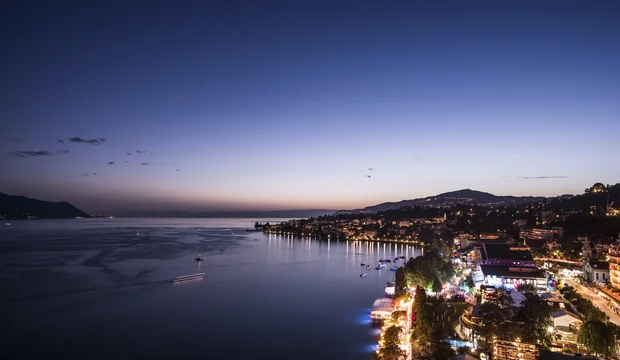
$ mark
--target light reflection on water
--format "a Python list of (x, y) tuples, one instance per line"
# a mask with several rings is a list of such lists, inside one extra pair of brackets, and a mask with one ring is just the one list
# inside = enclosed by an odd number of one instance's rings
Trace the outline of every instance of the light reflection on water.
[[(258, 220), (186, 219), (103, 220), (15, 222), (11, 228), (0, 233), (0, 273), (3, 277), (3, 290), (0, 294), (0, 316), (11, 324), (0, 329), (0, 344), (27, 357), (45, 349), (45, 356), (75, 357), (87, 353), (93, 348), (103, 349), (101, 355), (111, 357), (135, 357), (173, 356), (180, 358), (220, 358), (235, 349), (235, 358), (290, 359), (293, 351), (296, 359), (367, 359), (378, 337), (369, 324), (370, 307), (375, 299), (383, 296), (385, 282), (394, 277), (389, 269), (373, 270), (379, 259), (403, 255), (410, 256), (417, 250), (406, 245), (352, 241), (296, 239), (290, 236), (245, 232)], [(204, 280), (177, 286), (170, 281), (177, 276), (205, 272)], [(360, 278), (362, 260), (373, 267), (364, 278)], [(197, 265), (194, 259), (200, 252), (205, 260)], [(42, 345), (38, 347), (29, 346), (34, 342)]]

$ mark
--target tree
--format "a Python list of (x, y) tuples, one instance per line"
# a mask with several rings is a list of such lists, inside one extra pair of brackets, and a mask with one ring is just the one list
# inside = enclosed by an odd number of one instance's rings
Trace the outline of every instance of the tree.
[(261, 225), (257, 222), (256, 221), (254, 226), (256, 231), (257, 229), (258, 231), (258, 229), (260, 226)]
[(433, 327), (429, 317), (426, 295), (425, 289), (418, 285), (416, 289), (416, 293), (413, 306), (414, 312), (415, 312), (416, 322), (411, 335), (411, 339), (416, 356), (415, 358), (430, 358), (432, 355), (432, 351), (431, 347), (433, 342)]
[(400, 336), (402, 333), (402, 328), (398, 326), (391, 326), (386, 329), (386, 330), (383, 336), (383, 340), (386, 346), (387, 345), (394, 344), (398, 345), (400, 342)]
[(433, 292), (439, 292), (441, 291), (443, 287), (442, 286), (441, 280), (437, 277), (436, 276), (433, 280), (432, 287)]
[(395, 297), (400, 298), (407, 294), (407, 280), (406, 271), (405, 267), (399, 267), (396, 272), (395, 275)]
[(546, 348), (551, 344), (552, 340), (551, 332), (549, 330), (553, 325), (551, 318), (553, 312), (553, 308), (549, 306), (537, 295), (536, 291), (524, 291), (525, 300), (521, 306), (517, 315), (518, 319), (523, 322), (523, 329), (521, 338), (524, 342), (533, 343), (537, 343)]
[(598, 320), (591, 320), (585, 322), (580, 329), (577, 340), (587, 348), (590, 353), (601, 354), (607, 356), (615, 356), (616, 352), (614, 333), (606, 324)]
[(404, 357), (405, 353), (400, 349), (400, 337), (402, 333), (402, 328), (395, 326), (391, 326), (386, 329), (383, 335), (383, 346), (379, 350), (378, 355), (381, 360), (400, 360)]
[(399, 311), (394, 311), (391, 316), (391, 318), (392, 322), (397, 323), (401, 320), (406, 320), (407, 312), (408, 311), (401, 310)]
[(537, 291), (536, 287), (532, 284), (524, 284), (526, 283), (519, 285), (517, 289), (519, 292), (526, 293), (532, 293), (536, 294), (537, 292)]
[(510, 312), (508, 310), (513, 304), (512, 298), (500, 289), (494, 294), (489, 294), (487, 297), (487, 301), (480, 306), (479, 314), (482, 320), (476, 329), (479, 335), (483, 337), (487, 345), (490, 345), (492, 336), (498, 333), (502, 324), (508, 320), (510, 320), (509, 316)]

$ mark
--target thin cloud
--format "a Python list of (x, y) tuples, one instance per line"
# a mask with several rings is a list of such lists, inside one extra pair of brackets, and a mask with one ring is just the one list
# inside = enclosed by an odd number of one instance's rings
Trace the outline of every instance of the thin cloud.
[(132, 155), (132, 153), (130, 152), (125, 153), (128, 155)]
[(106, 141), (106, 139), (104, 138), (90, 139), (83, 139), (79, 137), (74, 137), (69, 139), (69, 141), (76, 143), (85, 143), (93, 145), (98, 145)]
[(20, 143), (24, 143), (25, 141), (19, 138), (15, 137), (9, 137), (11, 138), (6, 138), (6, 140)]
[(136, 153), (140, 154), (142, 152), (139, 150), (137, 150)]
[(112, 161), (111, 161), (107, 163), (109, 164), (107, 165), (113, 165), (116, 163)]
[(141, 165), (147, 165), (150, 163), (146, 162), (142, 162)]
[(538, 176), (530, 177), (532, 176), (527, 176), (525, 177), (515, 177), (518, 179), (534, 180), (551, 179), (564, 179), (569, 177), (567, 176)]
[(125, 163), (128, 163), (128, 161), (125, 161)]
[(81, 176), (85, 176), (86, 177), (90, 175), (88, 173), (84, 173), (82, 174), (81, 175)]
[(151, 153), (149, 154), (152, 156), (155, 154)]
[(66, 141), (62, 140), (59, 140), (56, 142), (60, 143), (64, 143)]
[(51, 156), (52, 154), (51, 152), (47, 151), (16, 151), (9, 154), (20, 157), (43, 156)]
[(64, 149), (63, 150), (59, 150), (58, 153), (65, 154), (69, 153), (71, 151)]
[(97, 173), (92, 173), (92, 175), (97, 175)]

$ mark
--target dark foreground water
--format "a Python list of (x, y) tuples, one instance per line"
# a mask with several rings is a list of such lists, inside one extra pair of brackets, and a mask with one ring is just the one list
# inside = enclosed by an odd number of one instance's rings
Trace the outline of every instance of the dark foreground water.
[[(23, 359), (38, 356), (57, 359), (90, 358), (122, 359), (126, 358), (241, 359), (368, 359), (377, 339), (368, 322), (370, 307), (375, 298), (382, 297), (385, 282), (394, 277), (389, 270), (371, 271), (366, 278), (360, 278), (362, 260), (375, 265), (379, 259), (413, 254), (413, 247), (377, 243), (304, 240), (244, 231), (254, 225), (254, 219), (99, 219), (95, 220), (17, 221), (0, 229), (0, 350), (2, 359)], [(172, 285), (175, 276), (206, 272), (203, 281)], [(201, 252), (205, 261), (200, 266), (193, 260)]]

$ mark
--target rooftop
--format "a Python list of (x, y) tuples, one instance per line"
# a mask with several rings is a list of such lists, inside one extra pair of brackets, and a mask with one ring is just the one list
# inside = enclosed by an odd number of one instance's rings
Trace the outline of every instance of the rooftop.
[(496, 242), (494, 243), (487, 243), (483, 244), (483, 248), (481, 252), (482, 257), (486, 260), (504, 260), (527, 261), (534, 261), (529, 249), (525, 248), (522, 250), (511, 249), (511, 247), (508, 243), (504, 242)]
[(595, 269), (609, 270), (609, 264), (608, 262), (600, 261), (590, 261), (590, 266)]
[(383, 312), (392, 312), (394, 308), (393, 299), (387, 298), (381, 298), (374, 301), (372, 308), (372, 312), (378, 311)]

